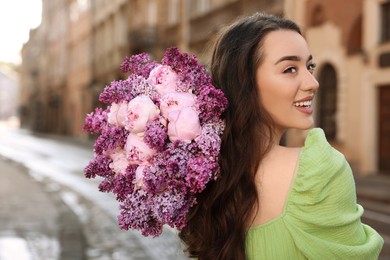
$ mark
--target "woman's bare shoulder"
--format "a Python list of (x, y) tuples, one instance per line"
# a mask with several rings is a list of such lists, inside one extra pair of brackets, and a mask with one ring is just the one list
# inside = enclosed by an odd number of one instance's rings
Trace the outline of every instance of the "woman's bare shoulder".
[(270, 151), (270, 152), (264, 159), (264, 163), (269, 164), (272, 166), (277, 168), (282, 167), (294, 167), (298, 160), (301, 148), (295, 147), (290, 147), (278, 146), (274, 148)]
[(300, 148), (274, 147), (269, 153), (262, 162), (257, 172), (256, 181), (259, 197), (259, 203), (258, 207), (259, 209), (252, 225), (254, 226), (263, 224), (277, 217), (282, 214), (288, 195), (288, 193), (293, 182), (297, 164), (299, 158)]

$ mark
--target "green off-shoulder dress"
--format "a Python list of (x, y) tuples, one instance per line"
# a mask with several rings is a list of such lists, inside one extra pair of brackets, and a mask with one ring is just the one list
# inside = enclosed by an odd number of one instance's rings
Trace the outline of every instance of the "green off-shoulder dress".
[(287, 199), (283, 213), (278, 217), (264, 224), (249, 229), (246, 238), (246, 249), (247, 259), (283, 260), (288, 259), (316, 259), (320, 260), (341, 259), (365, 260), (377, 259), (383, 245), (383, 239), (377, 232), (370, 227), (361, 223), (360, 219), (363, 213), (363, 208), (357, 204), (356, 197), (355, 184), (350, 167), (343, 155), (329, 145), (321, 128), (313, 128), (309, 133), (301, 150), (297, 169)]

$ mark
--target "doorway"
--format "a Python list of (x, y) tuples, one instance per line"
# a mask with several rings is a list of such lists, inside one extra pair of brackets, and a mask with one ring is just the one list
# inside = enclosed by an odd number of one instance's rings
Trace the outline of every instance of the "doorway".
[(378, 110), (379, 120), (379, 150), (379, 170), (384, 173), (390, 174), (390, 85), (379, 87), (378, 96), (379, 94), (378, 100), (379, 100), (378, 104), (379, 108)]

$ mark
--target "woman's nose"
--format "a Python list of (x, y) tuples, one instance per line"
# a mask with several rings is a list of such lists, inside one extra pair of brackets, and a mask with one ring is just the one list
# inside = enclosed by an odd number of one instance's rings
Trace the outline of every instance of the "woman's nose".
[(316, 79), (313, 74), (308, 71), (307, 71), (304, 76), (302, 87), (305, 90), (316, 91), (318, 89), (319, 85), (318, 81)]

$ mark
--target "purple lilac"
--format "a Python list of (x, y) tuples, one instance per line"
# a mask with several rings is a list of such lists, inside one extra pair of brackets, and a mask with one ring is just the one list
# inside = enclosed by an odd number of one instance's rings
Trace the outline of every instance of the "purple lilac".
[(114, 181), (113, 193), (116, 194), (116, 199), (121, 202), (124, 201), (127, 196), (132, 193), (134, 189), (134, 185), (133, 182), (135, 178), (135, 171), (137, 167), (137, 165), (131, 165), (126, 169), (126, 173), (122, 174), (122, 173), (116, 175)]
[(157, 151), (161, 150), (164, 146), (167, 139), (167, 131), (166, 127), (163, 126), (160, 121), (156, 120), (156, 121), (149, 122), (146, 126), (146, 130), (143, 139), (145, 143), (149, 145), (149, 147), (157, 150)]
[(156, 153), (154, 157), (153, 165), (162, 170), (166, 172), (167, 176), (171, 176), (171, 178), (178, 178), (183, 177), (186, 173), (186, 163), (189, 159), (193, 157), (193, 154), (197, 151), (194, 144), (188, 144), (180, 141), (176, 141), (172, 143), (169, 143), (164, 151)]
[(223, 131), (223, 121), (218, 121), (220, 122), (215, 122), (203, 125), (202, 128), (202, 132), (200, 136), (195, 139), (195, 141), (198, 147), (202, 152), (204, 155), (214, 157), (218, 157), (219, 153), (220, 153), (221, 139), (220, 137)]
[(107, 112), (101, 108), (95, 108), (95, 111), (88, 114), (85, 120), (85, 122), (82, 129), (91, 133), (100, 133), (106, 128), (107, 124)]
[(152, 211), (153, 203), (152, 196), (146, 192), (142, 190), (136, 190), (128, 196), (124, 202), (120, 206), (121, 211), (118, 217), (118, 223), (121, 228), (126, 230), (130, 229), (134, 229), (141, 230), (141, 233), (145, 236), (151, 236), (156, 237), (162, 233), (162, 226), (164, 225), (152, 217)]
[(147, 192), (153, 194), (159, 193), (166, 189), (169, 175), (168, 177), (165, 171), (157, 171), (153, 168), (149, 167), (144, 169), (144, 182), (146, 189)]
[(206, 185), (211, 179), (215, 179), (216, 175), (219, 173), (219, 169), (218, 162), (208, 160), (204, 157), (198, 157), (188, 161), (187, 168), (188, 166), (188, 173), (186, 177), (186, 184), (189, 189), (193, 194), (202, 192), (206, 186)]
[(186, 224), (186, 216), (189, 209), (195, 202), (195, 198), (187, 195), (187, 193), (182, 191), (183, 189), (178, 185), (171, 185), (162, 193), (156, 194), (153, 198), (153, 205), (155, 205), (152, 209), (156, 220), (162, 223), (165, 223), (172, 227), (176, 227), (180, 229), (184, 228)]
[(102, 180), (98, 187), (100, 192), (107, 192), (107, 193), (112, 191), (115, 185), (115, 175), (107, 177), (106, 178)]
[(124, 148), (127, 139), (128, 133), (124, 128), (116, 127), (110, 127), (105, 130), (97, 139), (94, 145), (94, 149), (95, 153), (99, 155), (104, 153), (106, 151), (114, 150), (119, 147)]
[(140, 75), (146, 78), (149, 76), (151, 70), (159, 64), (155, 61), (151, 60), (149, 55), (145, 53), (139, 53), (141, 54), (137, 54), (130, 57), (125, 57), (125, 58), (120, 66), (120, 69), (125, 73), (129, 72), (132, 73)]
[(147, 79), (142, 76), (135, 74), (131, 74), (128, 78), (129, 83), (130, 81), (131, 89), (131, 95), (135, 97), (141, 95), (145, 95), (149, 97), (157, 105), (159, 105), (159, 102), (160, 96), (155, 89), (155, 88), (148, 84)]
[(110, 176), (114, 174), (112, 170), (111, 170), (109, 166), (112, 161), (108, 156), (104, 155), (98, 155), (93, 159), (89, 162), (89, 163), (84, 169), (85, 177), (88, 178), (95, 178), (96, 176), (107, 177), (105, 176)]
[(99, 101), (106, 104), (115, 103), (120, 103), (123, 101), (129, 101), (134, 98), (134, 95), (132, 95), (132, 81), (128, 79), (125, 80), (114, 81), (110, 83), (112, 84), (106, 86), (103, 91), (99, 96)]
[(170, 66), (173, 70), (177, 72), (183, 84), (179, 85), (179, 87), (187, 86), (187, 89), (180, 89), (184, 92), (186, 92), (190, 89), (194, 90), (195, 95), (199, 93), (199, 87), (211, 84), (211, 80), (210, 76), (206, 74), (205, 67), (199, 64), (197, 59), (195, 55), (190, 55), (186, 53), (181, 53), (176, 47), (167, 49), (162, 60), (162, 64)]
[(206, 86), (202, 87), (197, 98), (198, 106), (200, 113), (199, 117), (202, 123), (206, 121), (214, 121), (219, 119), (227, 107), (228, 102), (224, 94), (221, 90), (217, 89), (210, 85), (211, 86)]

